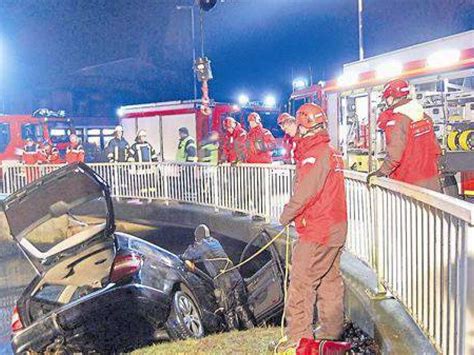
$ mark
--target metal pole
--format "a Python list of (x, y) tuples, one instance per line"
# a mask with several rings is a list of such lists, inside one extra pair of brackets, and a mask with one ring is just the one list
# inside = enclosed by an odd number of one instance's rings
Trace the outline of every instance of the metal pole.
[(364, 58), (363, 36), (363, 0), (358, 0), (358, 20), (359, 40), (359, 60), (363, 60)]
[(194, 100), (197, 100), (197, 81), (196, 74), (194, 71), (194, 67), (196, 60), (195, 38), (195, 25), (194, 10), (194, 6), (191, 6), (191, 15), (192, 35), (192, 45), (193, 65), (192, 69), (193, 73), (193, 86)]
[(176, 6), (177, 10), (181, 10), (185, 9), (190, 10), (191, 16), (191, 25), (192, 47), (192, 64), (193, 86), (194, 101), (195, 100), (197, 99), (197, 79), (195, 74), (194, 67), (196, 60), (195, 36), (195, 21), (194, 10), (194, 6)]
[(204, 10), (200, 9), (200, 25), (201, 43), (201, 57), (204, 57), (204, 24), (203, 11)]

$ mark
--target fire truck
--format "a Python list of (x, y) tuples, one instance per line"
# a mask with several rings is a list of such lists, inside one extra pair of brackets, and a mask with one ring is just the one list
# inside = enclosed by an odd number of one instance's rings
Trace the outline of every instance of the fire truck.
[(319, 100), (327, 110), (329, 121), (329, 129), (332, 140), (344, 154), (347, 168), (365, 172), (376, 169), (385, 155), (385, 145), (382, 132), (377, 129), (376, 121), (380, 113), (384, 108), (381, 98), (381, 94), (384, 83), (393, 78), (403, 78), (409, 81), (411, 88), (410, 96), (418, 100), (433, 119), (437, 137), (443, 149), (444, 171), (456, 175), (457, 179), (462, 181), (461, 188), (463, 195), (474, 196), (474, 181), (473, 177), (474, 165), (474, 32), (473, 30), (416, 45), (344, 65), (342, 74), (339, 78), (305, 89), (295, 91), (290, 98), (290, 107), (297, 107), (303, 102), (313, 102)]
[(21, 156), (27, 139), (29, 138), (38, 143), (49, 141), (56, 145), (62, 155), (64, 156), (68, 141), (68, 136), (72, 130), (72, 124), (71, 120), (65, 117), (64, 112), (59, 111), (55, 112), (45, 109), (36, 110), (32, 115), (6, 115), (0, 116), (0, 161), (3, 163), (21, 160)]
[(190, 101), (174, 101), (146, 104), (123, 106), (119, 108), (118, 112), (121, 124), (124, 128), (124, 136), (130, 144), (134, 141), (138, 130), (143, 129), (147, 131), (148, 140), (151, 145), (159, 152), (161, 160), (165, 161), (170, 160), (174, 160), (176, 156), (179, 137), (178, 130), (181, 126), (188, 128), (190, 135), (196, 138), (198, 145), (206, 138), (211, 131), (222, 131), (222, 122), (225, 117), (240, 109), (237, 106), (228, 104), (218, 103), (213, 103), (211, 106), (212, 111), (211, 115), (205, 115), (201, 112), (200, 105), (200, 101), (188, 100)]
[[(188, 101), (176, 101), (137, 105), (123, 106), (118, 110), (121, 124), (124, 128), (124, 136), (130, 144), (134, 141), (137, 131), (143, 129), (147, 131), (148, 141), (159, 153), (162, 160), (175, 160), (178, 143), (178, 128), (183, 127), (188, 128), (190, 135), (196, 138), (198, 147), (211, 131), (223, 132), (222, 121), (228, 116), (233, 117), (248, 130), (248, 124), (246, 119), (249, 113), (254, 111), (260, 114), (264, 126), (269, 129), (278, 140), (284, 135), (276, 123), (279, 112), (278, 108), (273, 108), (253, 103), (243, 106), (226, 103), (211, 103), (212, 114), (208, 116), (203, 114), (200, 108), (202, 102), (192, 100)], [(278, 148), (273, 153), (276, 161), (285, 153)]]

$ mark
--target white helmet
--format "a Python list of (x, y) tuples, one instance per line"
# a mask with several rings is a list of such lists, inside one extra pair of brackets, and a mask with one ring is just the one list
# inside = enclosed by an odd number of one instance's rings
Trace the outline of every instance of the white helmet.
[(119, 132), (117, 131), (123, 132), (124, 130), (122, 126), (121, 125), (117, 125), (114, 130), (114, 131)]

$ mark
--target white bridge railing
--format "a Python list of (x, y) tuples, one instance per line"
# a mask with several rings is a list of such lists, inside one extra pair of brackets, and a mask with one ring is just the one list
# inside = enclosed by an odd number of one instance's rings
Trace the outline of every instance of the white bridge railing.
[[(447, 354), (465, 354), (474, 352), (474, 205), (446, 196), (410, 185), (380, 178), (373, 188), (367, 188), (365, 174), (349, 171), (345, 171), (348, 209), (349, 229), (346, 249), (368, 264), (378, 275), (381, 291), (385, 288), (404, 305), (415, 321), (440, 352)], [(242, 212), (263, 217), (268, 221), (277, 221), (284, 205), (291, 195), (294, 177), (294, 166), (258, 165), (243, 164), (239, 166), (164, 162), (151, 163), (90, 164), (109, 183), (113, 196), (123, 198), (180, 201), (222, 209)], [(56, 165), (25, 166), (19, 164), (2, 166), (3, 192), (11, 193), (60, 166)]]

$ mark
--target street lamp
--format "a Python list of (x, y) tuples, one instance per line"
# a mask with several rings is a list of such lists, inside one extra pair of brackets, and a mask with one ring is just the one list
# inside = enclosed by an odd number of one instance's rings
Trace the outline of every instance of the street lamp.
[(194, 66), (196, 62), (195, 38), (195, 29), (194, 10), (194, 6), (183, 6), (179, 5), (175, 7), (178, 10), (189, 10), (191, 14), (191, 25), (192, 47), (192, 54), (193, 68), (192, 66), (193, 74), (193, 80), (194, 100), (198, 99), (197, 98), (197, 79), (194, 70)]

